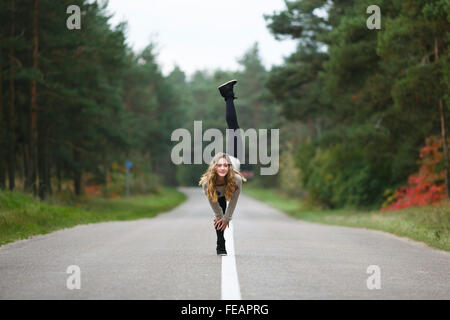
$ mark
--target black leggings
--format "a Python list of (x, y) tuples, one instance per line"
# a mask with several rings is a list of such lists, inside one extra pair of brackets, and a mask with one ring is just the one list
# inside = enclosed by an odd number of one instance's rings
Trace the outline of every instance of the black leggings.
[(226, 209), (227, 205), (226, 199), (225, 196), (220, 196), (222, 197), (218, 197), (218, 202), (220, 206), (221, 207), (224, 214), (225, 214)]
[[(237, 120), (237, 116), (234, 104), (233, 99), (226, 99), (226, 121), (229, 129), (235, 129), (233, 130), (239, 129), (239, 125)], [(226, 211), (227, 203), (225, 196), (220, 196), (222, 197), (218, 197), (218, 202), (224, 215)], [(238, 143), (238, 138), (236, 135), (234, 138), (234, 147), (232, 151), (232, 155), (237, 158), (238, 152), (237, 152), (239, 144)], [(218, 230), (216, 228), (217, 237), (217, 241), (220, 242), (224, 241), (224, 231)]]
[[(228, 127), (228, 129), (232, 129), (234, 130), (239, 129), (239, 125), (238, 123), (237, 116), (234, 103), (232, 98), (226, 100), (226, 120)], [(241, 155), (242, 155), (242, 140), (237, 138), (241, 138), (240, 136), (240, 132), (238, 131), (239, 136), (234, 136), (234, 143), (233, 150), (230, 150), (231, 149), (231, 145), (228, 146), (229, 150), (232, 154), (231, 155), (236, 158), (238, 158), (238, 147)]]
[(226, 121), (229, 129), (238, 129), (239, 127), (237, 119), (237, 116), (234, 104), (233, 99), (230, 99), (226, 100)]
[[(220, 206), (222, 209), (223, 213), (225, 213), (227, 205), (227, 202), (225, 196), (220, 196), (222, 197), (218, 197), (218, 202)], [(217, 230), (216, 228), (217, 239), (217, 243), (221, 243), (221, 242), (225, 241), (224, 236), (224, 230)]]

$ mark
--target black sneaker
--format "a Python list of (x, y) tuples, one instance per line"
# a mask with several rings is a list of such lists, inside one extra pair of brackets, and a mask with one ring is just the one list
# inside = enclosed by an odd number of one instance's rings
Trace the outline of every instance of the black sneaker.
[(216, 252), (217, 250), (217, 255), (224, 256), (228, 255), (227, 254), (226, 248), (225, 245), (225, 241), (222, 242), (218, 243), (217, 242)]
[(237, 99), (237, 96), (236, 98), (233, 91), (233, 87), (237, 82), (237, 80), (231, 80), (223, 84), (218, 87), (220, 93), (225, 100), (225, 101), (230, 98), (235, 99)]

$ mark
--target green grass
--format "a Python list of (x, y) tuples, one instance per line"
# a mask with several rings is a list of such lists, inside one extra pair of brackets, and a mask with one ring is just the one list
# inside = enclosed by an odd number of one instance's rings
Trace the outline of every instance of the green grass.
[(395, 211), (388, 212), (372, 211), (361, 211), (353, 209), (323, 210), (308, 207), (297, 199), (293, 199), (286, 196), (275, 190), (250, 187), (244, 188), (244, 193), (286, 213), (291, 216), (306, 221), (334, 225), (356, 227), (380, 230), (419, 241), (421, 241), (433, 247), (450, 251), (450, 202), (438, 207), (432, 206), (411, 208)]
[(159, 193), (146, 196), (136, 196), (128, 198), (118, 198), (110, 200), (101, 198), (81, 197), (70, 204), (57, 204), (53, 202), (61, 202), (54, 199), (50, 201), (42, 201), (34, 200), (30, 195), (20, 192), (0, 191), (0, 245), (17, 240), (27, 238), (32, 235), (48, 233), (60, 229), (72, 227), (76, 225), (117, 220), (131, 220), (135, 219), (153, 217), (160, 213), (171, 209), (186, 200), (186, 196), (173, 188), (162, 188)]

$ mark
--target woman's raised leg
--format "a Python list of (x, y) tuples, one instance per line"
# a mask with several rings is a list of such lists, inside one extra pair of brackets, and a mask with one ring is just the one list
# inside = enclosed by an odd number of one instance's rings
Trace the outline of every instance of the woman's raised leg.
[(241, 131), (238, 123), (237, 116), (234, 104), (233, 99), (227, 99), (226, 102), (226, 118), (228, 129), (234, 130), (233, 132), (227, 131), (227, 152), (231, 153), (232, 156), (241, 160), (242, 162), (243, 153), (243, 149), (241, 135)]
[(230, 153), (233, 157), (238, 158), (242, 163), (243, 151), (243, 146), (242, 142), (241, 131), (238, 124), (237, 115), (234, 103), (234, 99), (236, 99), (234, 94), (233, 87), (237, 82), (236, 80), (232, 80), (225, 83), (218, 88), (221, 94), (224, 98), (226, 105), (226, 120), (228, 128), (233, 130), (233, 132), (229, 132), (232, 130), (227, 130), (227, 153)]

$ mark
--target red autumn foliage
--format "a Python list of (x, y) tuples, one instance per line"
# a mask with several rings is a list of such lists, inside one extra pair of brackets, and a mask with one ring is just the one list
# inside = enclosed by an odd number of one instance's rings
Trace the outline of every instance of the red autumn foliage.
[(419, 164), (421, 165), (418, 173), (411, 175), (408, 179), (408, 184), (400, 188), (395, 191), (389, 205), (381, 209), (381, 211), (388, 211), (397, 210), (414, 206), (421, 206), (433, 204), (437, 204), (445, 199), (445, 169), (441, 170), (437, 170), (438, 166), (443, 160), (444, 156), (442, 143), (442, 139), (438, 137), (431, 137), (426, 140), (426, 145), (420, 151), (420, 157)]
[(90, 196), (97, 197), (101, 196), (103, 191), (103, 185), (90, 185), (85, 187), (85, 193)]

